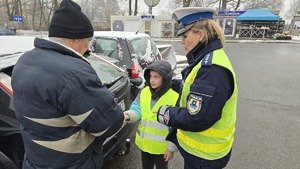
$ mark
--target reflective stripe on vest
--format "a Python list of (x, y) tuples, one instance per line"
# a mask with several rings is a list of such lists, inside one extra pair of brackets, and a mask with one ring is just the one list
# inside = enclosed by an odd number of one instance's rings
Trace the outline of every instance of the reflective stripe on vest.
[(178, 98), (178, 93), (170, 89), (162, 96), (159, 99), (155, 104), (151, 110), (150, 104), (151, 106), (152, 95), (149, 87), (145, 87), (142, 91), (140, 95), (140, 100), (141, 114), (142, 114), (140, 123), (137, 130), (136, 135), (136, 141), (135, 139), (136, 144), (142, 151), (147, 152), (153, 154), (164, 154), (167, 148), (167, 142), (165, 139), (169, 131), (169, 127), (164, 125), (157, 122), (156, 114), (152, 112), (159, 110), (160, 106), (166, 105), (175, 106), (176, 102)]
[[(196, 156), (206, 159), (212, 160), (221, 158), (228, 154), (231, 149), (234, 138), (235, 125), (236, 117), (236, 112), (237, 98), (238, 92), (236, 80), (236, 76), (229, 60), (222, 48), (211, 53), (206, 55), (192, 70), (187, 77), (184, 83), (180, 100), (180, 107), (186, 108), (187, 101), (190, 91), (190, 87), (193, 83), (198, 71), (202, 65), (209, 63), (221, 66), (226, 68), (231, 71), (234, 79), (234, 90), (232, 95), (227, 101), (224, 106), (222, 111), (222, 115), (221, 119), (210, 128), (204, 131), (200, 132), (191, 132), (178, 129), (177, 135), (178, 141), (181, 147), (186, 151)], [(205, 63), (202, 63), (204, 59)]]

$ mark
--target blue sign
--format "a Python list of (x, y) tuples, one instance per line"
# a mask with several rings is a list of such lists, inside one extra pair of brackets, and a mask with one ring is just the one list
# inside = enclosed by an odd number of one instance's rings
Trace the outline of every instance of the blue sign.
[(22, 16), (14, 15), (13, 20), (15, 22), (23, 22), (23, 17)]
[(246, 12), (247, 11), (218, 11), (218, 15), (240, 15)]
[[(149, 15), (141, 15), (141, 19), (150, 19), (151, 16)], [(152, 15), (152, 19), (154, 19), (154, 15)]]

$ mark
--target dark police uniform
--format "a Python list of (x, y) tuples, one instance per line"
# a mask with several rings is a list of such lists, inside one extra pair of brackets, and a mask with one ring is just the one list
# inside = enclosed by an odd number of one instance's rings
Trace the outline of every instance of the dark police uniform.
[[(222, 168), (226, 166), (230, 158), (234, 130), (236, 107), (237, 87), (235, 81), (235, 75), (232, 69), (227, 68), (214, 63), (212, 58), (220, 56), (211, 54), (215, 51), (222, 50), (223, 46), (217, 36), (206, 44), (201, 42), (191, 51), (187, 55), (189, 66), (182, 71), (182, 82), (179, 88), (181, 96), (180, 102), (177, 107), (162, 106), (159, 110), (157, 115), (158, 121), (174, 128), (168, 136), (167, 140), (174, 142), (177, 146), (185, 161), (185, 169), (198, 168)], [(192, 78), (188, 78), (191, 73), (198, 64), (202, 64), (200, 68), (192, 79), (193, 80), (189, 87), (189, 92), (184, 91), (183, 86)], [(215, 143), (217, 148), (208, 148), (214, 141), (222, 143), (221, 147)], [(226, 124), (219, 125), (220, 122), (224, 122), (224, 118), (230, 123), (227, 127)], [(230, 109), (231, 111), (223, 110), (225, 106)], [(232, 104), (228, 105), (228, 100), (233, 100)], [(224, 141), (225, 147), (221, 140), (227, 140), (228, 137), (228, 142)], [(209, 136), (216, 139), (210, 140)], [(229, 131), (224, 134), (223, 131)], [(220, 128), (215, 127), (217, 124)], [(232, 66), (229, 61), (230, 68)], [(224, 54), (227, 59), (226, 53)], [(180, 103), (186, 103), (184, 105)]]

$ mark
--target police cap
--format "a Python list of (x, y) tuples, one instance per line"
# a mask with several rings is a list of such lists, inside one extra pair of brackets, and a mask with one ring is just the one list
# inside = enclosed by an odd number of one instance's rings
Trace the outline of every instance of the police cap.
[(187, 31), (191, 29), (192, 27), (198, 20), (203, 19), (213, 19), (214, 14), (218, 13), (217, 12), (216, 10), (212, 8), (200, 7), (186, 7), (174, 11), (173, 14), (173, 18), (178, 24), (179, 29), (177, 33), (177, 36), (179, 36), (183, 34)]

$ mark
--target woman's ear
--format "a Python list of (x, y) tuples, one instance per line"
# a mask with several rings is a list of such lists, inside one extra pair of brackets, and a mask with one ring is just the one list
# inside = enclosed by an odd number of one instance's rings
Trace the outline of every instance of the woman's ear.
[(207, 35), (205, 31), (203, 30), (199, 30), (199, 35), (200, 33), (199, 40), (199, 41), (203, 42), (207, 40)]

